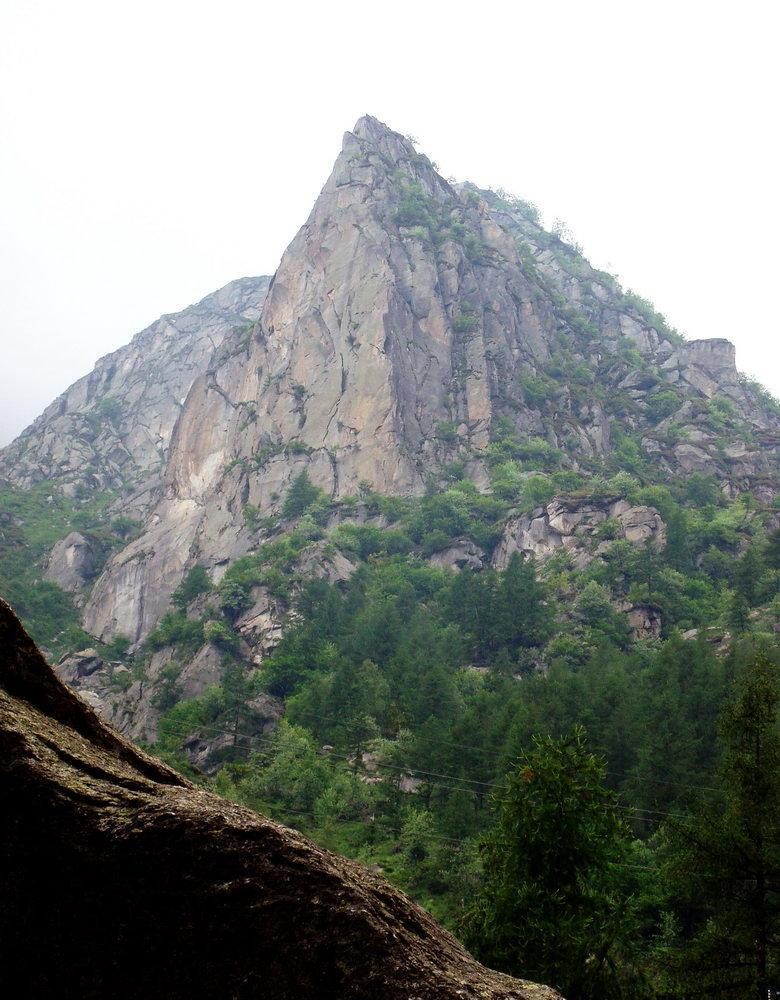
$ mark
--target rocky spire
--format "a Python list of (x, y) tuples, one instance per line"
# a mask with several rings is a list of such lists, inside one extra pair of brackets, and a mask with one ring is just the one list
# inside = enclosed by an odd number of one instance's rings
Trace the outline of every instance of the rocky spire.
[(600, 461), (613, 448), (612, 427), (616, 420), (672, 473), (714, 466), (728, 479), (760, 475), (765, 461), (759, 444), (735, 444), (734, 458), (697, 428), (676, 442), (652, 413), (652, 397), (667, 389), (668, 422), (694, 419), (715, 392), (727, 394), (730, 405), (763, 435), (778, 424), (740, 382), (723, 346), (685, 344), (635, 297), (625, 296), (613, 278), (591, 268), (575, 250), (542, 229), (526, 205), (466, 185), (455, 189), (405, 138), (368, 115), (344, 136), (342, 150), (309, 218), (285, 252), (251, 337), (226, 340), (205, 373), (194, 381), (171, 441), (163, 496), (143, 536), (115, 556), (96, 585), (86, 609), (86, 627), (101, 638), (120, 632), (137, 641), (154, 626), (186, 569), (197, 560), (217, 569), (256, 545), (257, 538), (242, 516), (245, 505), (276, 514), (293, 479), (303, 470), (333, 499), (355, 494), (364, 481), (383, 494), (418, 494), (446, 463), (458, 460), (477, 483), (486, 484), (484, 456), (497, 427), (550, 449), (574, 469)]

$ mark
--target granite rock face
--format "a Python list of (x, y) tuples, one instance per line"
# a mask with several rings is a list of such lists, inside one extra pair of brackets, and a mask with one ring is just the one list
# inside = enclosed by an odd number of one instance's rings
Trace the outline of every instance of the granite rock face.
[(430, 564), (439, 568), (459, 571), (466, 568), (478, 573), (485, 567), (485, 553), (482, 549), (469, 539), (460, 539), (454, 544), (431, 555), (428, 560)]
[(11, 444), (0, 452), (0, 479), (23, 489), (46, 480), (57, 484), (68, 497), (110, 488), (125, 494), (140, 492), (140, 509), (144, 508), (144, 496), (163, 469), (173, 429), (191, 384), (206, 368), (210, 357), (228, 335), (253, 323), (258, 317), (271, 279), (267, 277), (238, 279), (178, 313), (166, 315), (135, 336), (129, 344), (99, 360), (92, 371), (64, 392)]
[(79, 532), (72, 532), (55, 544), (48, 558), (45, 570), (46, 578), (57, 584), (65, 590), (73, 592), (80, 592), (95, 574), (98, 567), (98, 555), (95, 550), (94, 542)]
[(666, 527), (659, 513), (652, 507), (631, 505), (625, 500), (607, 497), (601, 499), (569, 497), (556, 497), (546, 507), (509, 519), (493, 556), (493, 566), (498, 569), (505, 569), (514, 553), (532, 556), (541, 563), (559, 551), (569, 552), (576, 568), (582, 568), (596, 557), (603, 554), (615, 540), (622, 539), (635, 544), (649, 542), (659, 550), (666, 545)]
[[(699, 470), (716, 474), (731, 494), (746, 488), (771, 491), (776, 480), (777, 417), (736, 373), (733, 346), (726, 341), (681, 342), (621, 292), (614, 280), (591, 267), (517, 205), (468, 185), (453, 187), (400, 135), (368, 116), (345, 135), (341, 153), (312, 213), (286, 251), (251, 335), (226, 337), (203, 373), (194, 380), (172, 435), (159, 501), (146, 522), (145, 532), (109, 561), (86, 606), (85, 627), (103, 639), (119, 632), (138, 642), (153, 628), (186, 570), (197, 560), (216, 573), (257, 544), (241, 513), (248, 503), (264, 513), (277, 513), (292, 480), (303, 471), (333, 499), (355, 494), (362, 482), (390, 495), (420, 493), (430, 472), (457, 458), (477, 483), (486, 483), (484, 453), (497, 429), (509, 425), (521, 439), (547, 442), (572, 469), (611, 453), (628, 432), (669, 476)], [(547, 512), (537, 524), (516, 523), (493, 561), (499, 566), (518, 536), (521, 549), (541, 555), (579, 533), (556, 529), (568, 513)], [(624, 538), (660, 537), (657, 522), (623, 524), (624, 512), (607, 515), (621, 521)], [(728, 441), (711, 427), (713, 401), (729, 428)]]

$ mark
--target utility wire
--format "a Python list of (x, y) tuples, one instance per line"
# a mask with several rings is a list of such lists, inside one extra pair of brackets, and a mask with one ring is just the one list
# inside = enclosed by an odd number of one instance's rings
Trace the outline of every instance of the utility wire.
[[(466, 793), (476, 797), (482, 797), (488, 794), (487, 789), (504, 788), (504, 782), (487, 781), (439, 772), (434, 772), (408, 766), (397, 765), (376, 761), (372, 765), (378, 769), (391, 770), (403, 776), (414, 778), (419, 775), (423, 775), (422, 781), (433, 786)], [(199, 732), (209, 732), (213, 734), (225, 735), (267, 747), (273, 746), (275, 741), (270, 737), (215, 727), (200, 726), (195, 729), (188, 727), (179, 731), (177, 735), (188, 735)], [(641, 819), (649, 821), (650, 817), (659, 816), (675, 818), (683, 820), (687, 818), (686, 814), (670, 811), (644, 808), (620, 804), (616, 804), (616, 808), (626, 812), (634, 813)], [(353, 763), (356, 757), (330, 750), (325, 756)], [(468, 784), (451, 785), (440, 781), (430, 781), (431, 777)], [(479, 788), (468, 787), (469, 784), (483, 786)], [(167, 733), (173, 732), (168, 728)]]

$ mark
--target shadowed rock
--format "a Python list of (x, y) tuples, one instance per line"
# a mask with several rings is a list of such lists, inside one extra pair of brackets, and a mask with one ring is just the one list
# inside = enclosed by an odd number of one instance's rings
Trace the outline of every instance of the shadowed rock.
[(0, 601), (0, 850), (4, 898), (0, 913), (0, 968), (5, 982), (17, 982), (16, 996), (140, 997), (387, 998), (474, 998), (556, 1000), (554, 991), (491, 972), (474, 961), (431, 917), (379, 877), (316, 846), (301, 835), (202, 790), (123, 740), (57, 679), (8, 606)]

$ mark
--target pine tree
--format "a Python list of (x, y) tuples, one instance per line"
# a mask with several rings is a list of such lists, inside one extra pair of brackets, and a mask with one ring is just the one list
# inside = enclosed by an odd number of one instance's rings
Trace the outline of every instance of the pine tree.
[(757, 544), (751, 544), (737, 562), (735, 572), (735, 584), (737, 589), (743, 596), (749, 606), (755, 606), (759, 589), (759, 580), (766, 567), (765, 561)]
[(722, 714), (720, 727), (723, 746), (721, 781), (725, 800), (721, 808), (705, 805), (690, 822), (674, 822), (668, 832), (666, 877), (670, 884), (680, 886), (681, 940), (671, 962), (685, 997), (725, 997), (742, 1000), (765, 996), (780, 972), (780, 735), (778, 731), (778, 669), (764, 655), (757, 655), (744, 667), (735, 696)]
[(297, 517), (302, 514), (313, 504), (325, 494), (313, 484), (307, 472), (303, 471), (293, 481), (285, 497), (282, 512), (285, 518)]
[(750, 629), (750, 619), (749, 606), (747, 600), (742, 592), (738, 591), (734, 591), (729, 603), (727, 613), (727, 623), (732, 632), (737, 635), (741, 635)]
[(358, 763), (367, 741), (379, 734), (378, 722), (386, 714), (389, 698), (388, 684), (375, 664), (368, 659), (356, 664), (344, 659), (334, 673), (328, 700), (328, 711), (333, 737), (337, 745), (348, 750)]
[(494, 605), (494, 625), (498, 642), (512, 649), (522, 646), (529, 647), (541, 644), (549, 637), (552, 627), (552, 617), (550, 609), (545, 603), (545, 589), (537, 578), (534, 561), (513, 553), (502, 577)]
[(487, 964), (513, 974), (535, 978), (558, 987), (569, 1000), (620, 995), (614, 961), (620, 938), (632, 928), (628, 902), (620, 890), (615, 868), (628, 851), (628, 835), (612, 794), (604, 786), (604, 764), (586, 749), (583, 731), (579, 728), (563, 739), (535, 737), (533, 750), (521, 756), (507, 783), (497, 824), (484, 845), (484, 883), (461, 923), (467, 945)]
[(212, 586), (211, 580), (205, 568), (200, 564), (196, 564), (188, 573), (177, 589), (173, 592), (171, 600), (176, 607), (182, 610), (186, 609), (187, 605), (196, 597), (211, 590)]

